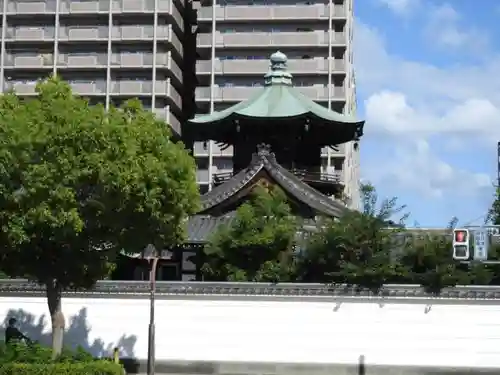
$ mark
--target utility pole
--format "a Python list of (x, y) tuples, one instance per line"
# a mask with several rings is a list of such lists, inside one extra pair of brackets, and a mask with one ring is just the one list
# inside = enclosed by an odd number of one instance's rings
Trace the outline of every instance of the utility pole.
[(497, 143), (497, 188), (500, 188), (500, 141), (498, 142)]

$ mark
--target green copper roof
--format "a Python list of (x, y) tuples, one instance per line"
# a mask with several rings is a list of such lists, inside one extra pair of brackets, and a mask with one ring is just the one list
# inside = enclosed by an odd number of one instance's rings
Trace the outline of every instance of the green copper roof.
[(287, 70), (287, 56), (278, 51), (271, 56), (270, 61), (271, 65), (270, 70), (265, 76), (264, 88), (247, 100), (239, 103), (225, 110), (207, 115), (198, 116), (188, 122), (192, 124), (212, 123), (222, 121), (235, 115), (250, 118), (290, 118), (305, 115), (310, 115), (315, 116), (324, 121), (342, 123), (363, 123), (353, 116), (344, 115), (334, 111), (329, 110), (318, 104), (304, 95), (292, 85), (292, 76)]

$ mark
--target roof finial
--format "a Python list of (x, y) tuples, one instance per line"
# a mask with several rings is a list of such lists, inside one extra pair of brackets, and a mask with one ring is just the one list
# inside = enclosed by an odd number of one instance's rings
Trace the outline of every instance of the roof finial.
[(270, 58), (271, 66), (271, 70), (275, 71), (276, 70), (287, 70), (287, 56), (278, 50), (277, 52), (273, 53)]
[(269, 144), (263, 143), (261, 143), (257, 145), (257, 154), (260, 156), (266, 156), (270, 154), (271, 152), (271, 147)]
[(277, 51), (271, 55), (270, 60), (270, 70), (265, 76), (265, 85), (272, 85), (276, 84), (291, 85), (292, 83), (292, 76), (287, 70), (287, 57), (283, 52)]

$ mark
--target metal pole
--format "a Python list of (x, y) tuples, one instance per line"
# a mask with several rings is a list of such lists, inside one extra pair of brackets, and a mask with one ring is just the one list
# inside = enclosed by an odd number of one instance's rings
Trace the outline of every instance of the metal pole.
[(8, 0), (3, 0), (2, 16), (1, 14), (2, 22), (1, 32), (0, 49), (0, 93), (4, 92), (6, 87), (5, 88), (4, 75), (5, 60), (6, 52), (5, 42), (7, 27), (7, 19), (6, 19)]
[[(212, 0), (212, 31), (211, 60), (211, 70), (210, 85), (211, 89), (210, 94), (210, 114), (214, 113), (215, 79), (215, 73), (216, 55), (215, 51), (217, 39), (216, 38), (216, 23), (217, 11), (216, 13), (217, 0)], [(208, 190), (211, 191), (213, 186), (213, 141), (209, 139), (208, 148), (208, 183)]]
[(500, 188), (500, 142), (497, 142), (497, 188)]
[(148, 349), (147, 372), (148, 375), (155, 375), (155, 302), (156, 280), (157, 263), (159, 258), (156, 256), (151, 260), (150, 277), (150, 318), (148, 336)]
[[(328, 7), (329, 18), (328, 29), (328, 75), (327, 79), (328, 91), (327, 102), (328, 110), (332, 109), (332, 70), (333, 56), (332, 52), (333, 36), (333, 14), (334, 10), (333, 5), (333, 1), (329, 0)], [(330, 173), (332, 154), (332, 149), (329, 145), (327, 148), (327, 169), (326, 174)]]

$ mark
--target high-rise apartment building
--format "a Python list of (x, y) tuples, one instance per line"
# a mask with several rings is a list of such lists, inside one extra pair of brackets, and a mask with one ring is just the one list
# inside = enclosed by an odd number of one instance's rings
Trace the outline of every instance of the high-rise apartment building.
[[(0, 86), (4, 91), (13, 88), (20, 94), (33, 95), (37, 79), (56, 73), (69, 82), (76, 93), (107, 106), (135, 97), (178, 130), (182, 121), (196, 114), (222, 109), (250, 97), (263, 83), (263, 75), (268, 69), (270, 55), (278, 49), (288, 56), (290, 72), (294, 75), (294, 85), (300, 86), (304, 93), (326, 107), (341, 112), (355, 112), (355, 88), (352, 58), (353, 0), (223, 0), (205, 0), (190, 2), (183, 0), (0, 0), (1, 20), (0, 65)], [(338, 173), (344, 182), (346, 197), (353, 208), (359, 206), (359, 149), (354, 142), (323, 151), (322, 169), (327, 173)], [(198, 178), (202, 192), (211, 188), (213, 173), (229, 172), (232, 168), (232, 148), (222, 149), (212, 142), (195, 144), (194, 151), (198, 166)]]
[(34, 94), (36, 81), (55, 72), (69, 82), (76, 93), (89, 97), (91, 101), (117, 104), (134, 96), (140, 98), (145, 106), (170, 123), (175, 129), (179, 129), (182, 115), (182, 80), (184, 11), (182, 1), (166, 0), (0, 0), (2, 12), (1, 29), (0, 74), (0, 86), (4, 90), (15, 89), (18, 93), (28, 95)]

